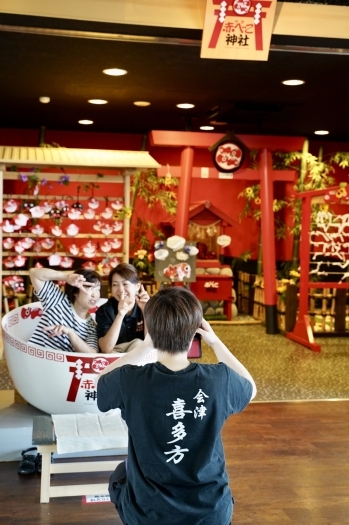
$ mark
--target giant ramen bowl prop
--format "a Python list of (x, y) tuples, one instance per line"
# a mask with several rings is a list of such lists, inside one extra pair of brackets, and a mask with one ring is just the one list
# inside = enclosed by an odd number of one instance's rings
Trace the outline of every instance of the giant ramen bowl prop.
[[(97, 406), (97, 394), (94, 384), (94, 377), (107, 366), (124, 354), (104, 354), (98, 353), (94, 354), (67, 352), (36, 346), (28, 342), (40, 319), (42, 313), (40, 301), (12, 310), (2, 318), (3, 337), (6, 360), (11, 377), (17, 390), (26, 401), (37, 408), (49, 414), (90, 413), (99, 413)], [(142, 359), (140, 366), (150, 362), (155, 362), (157, 358), (157, 352), (153, 350)], [(99, 305), (103, 304), (107, 299), (100, 299)]]

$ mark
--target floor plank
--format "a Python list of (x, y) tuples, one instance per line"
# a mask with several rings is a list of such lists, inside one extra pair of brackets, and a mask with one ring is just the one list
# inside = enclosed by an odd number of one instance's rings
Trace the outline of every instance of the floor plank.
[[(223, 438), (230, 481), (235, 500), (233, 525), (342, 525), (349, 522), (349, 401), (331, 401), (283, 403), (253, 403), (242, 413), (231, 417), (224, 427)], [(49, 504), (39, 504), (40, 477), (36, 474), (28, 477), (17, 475), (17, 462), (0, 463), (0, 521), (2, 525), (73, 525), (82, 523), (86, 525), (122, 525), (112, 503), (83, 505), (80, 497), (52, 499)], [(79, 482), (103, 482), (102, 474), (92, 474), (87, 478), (79, 474)], [(67, 482), (76, 483), (77, 476), (65, 475)]]

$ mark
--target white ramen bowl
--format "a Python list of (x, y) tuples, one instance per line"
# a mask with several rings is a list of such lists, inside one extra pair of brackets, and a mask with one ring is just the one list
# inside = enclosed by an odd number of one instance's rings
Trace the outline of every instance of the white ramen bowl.
[[(27, 402), (37, 408), (49, 414), (92, 413), (98, 413), (96, 390), (94, 384), (94, 377), (109, 364), (119, 358), (122, 354), (115, 353), (111, 354), (98, 353), (94, 354), (67, 352), (37, 346), (28, 342), (38, 323), (42, 312), (40, 302), (35, 302), (12, 310), (2, 318), (2, 322), (4, 349), (9, 372), (16, 389)], [(150, 362), (155, 362), (157, 358), (157, 352), (153, 349), (139, 364), (140, 366)], [(100, 299), (99, 305), (103, 304), (107, 299)]]

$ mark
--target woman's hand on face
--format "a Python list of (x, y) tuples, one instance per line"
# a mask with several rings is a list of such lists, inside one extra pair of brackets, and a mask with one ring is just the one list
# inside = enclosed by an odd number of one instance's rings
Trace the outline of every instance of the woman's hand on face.
[(131, 300), (130, 302), (129, 296), (125, 294), (124, 290), (120, 295), (120, 298), (118, 302), (118, 315), (120, 315), (123, 317), (128, 313), (133, 306), (133, 304)]
[(48, 336), (51, 338), (63, 335), (64, 334), (69, 335), (70, 328), (63, 325), (50, 325), (52, 326), (44, 327), (43, 330), (47, 332), (48, 332)]
[(138, 295), (135, 298), (135, 300), (137, 304), (143, 312), (146, 303), (150, 298), (143, 285), (141, 285)]

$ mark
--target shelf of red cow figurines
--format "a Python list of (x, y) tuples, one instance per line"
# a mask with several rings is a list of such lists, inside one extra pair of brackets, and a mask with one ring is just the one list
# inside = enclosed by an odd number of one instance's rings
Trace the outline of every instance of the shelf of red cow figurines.
[[(47, 258), (50, 266), (59, 266), (63, 269), (70, 269), (73, 265), (75, 258), (87, 259), (83, 266), (92, 269), (98, 266), (103, 275), (107, 275), (112, 267), (116, 266), (123, 258), (123, 221), (114, 217), (115, 213), (123, 207), (123, 201), (120, 197), (110, 201), (103, 198), (94, 198), (80, 197), (81, 200), (88, 200), (88, 206), (84, 209), (79, 200), (70, 207), (68, 202), (57, 196), (50, 196), (50, 202), (44, 202), (40, 205), (35, 204), (43, 200), (49, 201), (47, 197), (38, 196), (18, 195), (14, 196), (4, 195), (4, 210), (2, 226), (2, 255), (3, 275), (27, 275), (26, 265), (28, 257), (33, 257), (36, 261), (35, 265), (41, 266), (40, 259)], [(100, 206), (100, 201), (106, 201), (105, 209), (96, 216), (95, 209)], [(86, 230), (90, 223), (92, 227), (89, 231), (81, 232), (82, 228)], [(81, 220), (85, 221), (83, 226), (78, 225)], [(83, 239), (88, 241), (84, 244), (78, 241)], [(52, 221), (48, 228), (45, 221)], [(72, 240), (69, 245), (67, 239)], [(91, 233), (92, 228), (96, 233)]]

